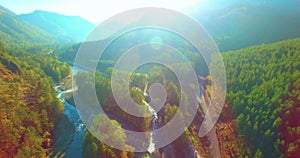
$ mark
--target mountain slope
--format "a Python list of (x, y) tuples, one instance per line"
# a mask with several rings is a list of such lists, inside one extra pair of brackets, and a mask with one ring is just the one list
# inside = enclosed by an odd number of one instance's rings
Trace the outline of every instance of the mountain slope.
[(13, 12), (1, 6), (0, 7), (0, 32), (1, 42), (9, 46), (31, 45), (34, 44), (45, 44), (54, 43), (57, 39), (56, 37), (42, 30), (37, 27), (27, 23), (18, 18)]
[(295, 39), (291, 40), (287, 40), (272, 44), (256, 46), (231, 52), (224, 53), (223, 57), (226, 68), (227, 78), (227, 96), (226, 100), (231, 107), (236, 118), (236, 121), (242, 136), (248, 146), (244, 150), (246, 155), (250, 157), (255, 157), (255, 155), (262, 155), (265, 157), (298, 157), (300, 153), (299, 149), (300, 143), (300, 135), (299, 131), (300, 125), (300, 110), (299, 106), (300, 98), (300, 64), (299, 60), (300, 56), (300, 39)]
[[(56, 96), (53, 83), (50, 77), (46, 75), (47, 72), (41, 68), (46, 62), (51, 63), (56, 62), (51, 66), (55, 71), (55, 68), (60, 75), (62, 71), (58, 70), (64, 64), (46, 56), (41, 57), (28, 54), (23, 54), (18, 57), (10, 56), (4, 46), (0, 43), (0, 114), (0, 158), (4, 157), (8, 158), (15, 157), (48, 157), (50, 151), (52, 150), (54, 142), (54, 130), (56, 127), (56, 122), (61, 116), (64, 109), (63, 105)], [(37, 59), (41, 59), (45, 61), (38, 62)], [(55, 75), (50, 76), (55, 78)]]
[(285, 3), (285, 7), (280, 6), (279, 3), (272, 2), (258, 3), (253, 2), (245, 3), (240, 2), (222, 7), (213, 9), (209, 11), (205, 11), (198, 9), (192, 16), (196, 18), (199, 22), (205, 26), (217, 43), (221, 51), (235, 50), (264, 43), (273, 43), (282, 40), (300, 37), (300, 21), (298, 20), (300, 15), (300, 1), (297, 6), (293, 3)]
[(53, 34), (57, 36), (61, 36), (70, 38), (73, 40), (78, 41), (82, 41), (89, 32), (93, 27), (94, 26), (93, 24), (78, 16), (67, 16), (55, 13), (43, 11), (39, 11), (39, 10), (32, 13), (19, 15), (20, 18), (44, 30), (49, 33)]

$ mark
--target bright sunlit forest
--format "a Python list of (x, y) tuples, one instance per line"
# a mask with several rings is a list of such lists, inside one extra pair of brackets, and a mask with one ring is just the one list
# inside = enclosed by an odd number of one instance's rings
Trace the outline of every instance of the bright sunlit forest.
[[(281, 1), (215, 0), (161, 1), (141, 2), (137, 0), (102, 2), (101, 6), (93, 0), (84, 2), (49, 0), (39, 1), (1, 1), (0, 6), (0, 152), (0, 158), (42, 158), (46, 157), (87, 158), (216, 158), (300, 158), (300, 1), (296, 0)], [(166, 8), (183, 14), (200, 24), (213, 42), (213, 46), (207, 41), (202, 43), (200, 51), (193, 41), (172, 30), (150, 27), (133, 29), (117, 36), (105, 39), (87, 40), (95, 28), (104, 23), (108, 32), (115, 29), (120, 24), (129, 27), (131, 23), (142, 23), (150, 19), (145, 15), (131, 15), (139, 18), (129, 17), (124, 21), (104, 21), (114, 15), (140, 7), (157, 7)], [(211, 69), (218, 70), (223, 62), (226, 79), (226, 87), (225, 101), (221, 109), (208, 109), (214, 98), (222, 97), (221, 92), (215, 90), (222, 87), (217, 82), (218, 78), (211, 73)], [(218, 118), (212, 128), (204, 137), (199, 137), (199, 129), (207, 120), (206, 116), (209, 110), (214, 111), (211, 118)], [(185, 127), (179, 135), (173, 129), (163, 134), (158, 133), (160, 128), (172, 126), (176, 117), (175, 127)], [(87, 55), (88, 62), (96, 66), (94, 70), (79, 64), (82, 59), (78, 59), (79, 52)], [(188, 26), (187, 22), (176, 23), (176, 19), (164, 19), (164, 14), (159, 18), (170, 25), (178, 25), (180, 29)], [(100, 45), (106, 44), (102, 55), (99, 59), (88, 56)], [(154, 61), (165, 61), (169, 63), (144, 63), (131, 71), (129, 66), (149, 60)], [(215, 52), (220, 54), (218, 63), (209, 62)], [(172, 50), (164, 49), (163, 44), (176, 49), (181, 56), (175, 55)], [(150, 49), (134, 49), (150, 42)], [(159, 145), (170, 137), (175, 138), (164, 146)], [(140, 132), (144, 139), (133, 135), (129, 131)], [(209, 52), (210, 58), (203, 57), (203, 50)], [(191, 74), (195, 74), (196, 82), (186, 83), (192, 80)], [(126, 58), (125, 65), (119, 66), (122, 58)], [(137, 108), (134, 116), (128, 109)], [(95, 93), (91, 94), (85, 89), (94, 89)], [(201, 40), (203, 35), (192, 34)], [(107, 32), (100, 32), (99, 36), (105, 36)], [(187, 28), (190, 32), (197, 28)], [(220, 115), (214, 116), (219, 111)]]

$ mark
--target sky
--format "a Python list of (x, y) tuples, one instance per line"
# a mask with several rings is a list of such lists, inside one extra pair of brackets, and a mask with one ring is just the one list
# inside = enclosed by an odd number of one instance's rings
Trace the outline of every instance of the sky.
[(218, 7), (223, 7), (229, 4), (237, 3), (241, 2), (245, 2), (272, 3), (277, 3), (280, 7), (287, 2), (293, 2), (297, 5), (299, 5), (300, 0), (105, 0), (107, 1), (101, 0), (0, 0), (0, 5), (4, 6), (17, 14), (21, 14), (28, 13), (32, 12), (36, 10), (42, 10), (47, 11), (54, 12), (66, 15), (73, 15), (80, 16), (87, 20), (96, 24), (107, 19), (112, 16), (123, 11), (143, 7), (160, 7), (172, 9), (177, 11), (191, 15), (190, 13), (194, 11), (198, 12), (200, 10)]
[(82, 17), (86, 19), (91, 22), (96, 23), (100, 22), (116, 14), (126, 10), (142, 7), (160, 7), (167, 8), (183, 12), (187, 10), (191, 7), (202, 3), (208, 0), (105, 0), (107, 1), (99, 0), (0, 0), (0, 5), (5, 7), (18, 14), (30, 13), (36, 10), (42, 10), (54, 12), (66, 15), (77, 15)]

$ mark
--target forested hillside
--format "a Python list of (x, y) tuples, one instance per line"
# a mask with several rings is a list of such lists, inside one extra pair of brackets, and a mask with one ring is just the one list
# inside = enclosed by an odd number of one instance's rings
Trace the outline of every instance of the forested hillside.
[[(53, 132), (56, 125), (56, 122), (64, 109), (63, 105), (56, 96), (52, 79), (57, 80), (70, 74), (65, 73), (66, 69), (60, 69), (59, 67), (63, 65), (60, 61), (50, 67), (48, 62), (53, 63), (53, 60), (46, 56), (42, 58), (37, 56), (24, 53), (17, 57), (10, 56), (2, 44), (0, 44), (0, 82), (1, 86), (0, 93), (0, 134), (0, 157), (47, 157), (54, 144), (53, 139)], [(46, 70), (50, 68), (57, 71)]]
[(195, 6), (195, 12), (190, 14), (199, 21), (209, 32), (218, 45), (219, 49), (223, 52), (231, 50), (236, 50), (264, 43), (273, 43), (278, 41), (300, 37), (299, 29), (300, 25), (299, 17), (300, 11), (300, 6), (298, 0), (289, 0), (285, 1), (273, 0), (272, 1), (258, 0), (245, 1), (241, 0), (230, 0), (215, 4), (220, 6), (212, 6), (212, 10), (207, 10), (207, 8), (197, 9), (203, 6)]
[(254, 157), (297, 157), (300, 153), (299, 149), (300, 145), (300, 97), (300, 39), (294, 39), (280, 42), (273, 44), (257, 46), (232, 52), (228, 52), (224, 54), (224, 61), (226, 65), (227, 77), (227, 101), (232, 108), (241, 135), (245, 141), (247, 148), (244, 148), (245, 156)]
[(11, 47), (18, 47), (31, 46), (34, 44), (52, 44), (56, 42), (57, 42), (58, 38), (42, 30), (37, 27), (25, 22), (17, 17), (17, 15), (5, 8), (0, 5), (0, 30), (1, 42)]

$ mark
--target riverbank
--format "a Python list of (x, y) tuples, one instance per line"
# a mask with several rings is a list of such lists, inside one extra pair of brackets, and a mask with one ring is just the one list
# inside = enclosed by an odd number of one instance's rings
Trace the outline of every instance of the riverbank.
[(54, 147), (49, 157), (51, 158), (54, 157), (62, 157), (65, 155), (65, 151), (66, 151), (68, 147), (71, 143), (72, 142), (75, 131), (74, 125), (71, 123), (66, 115), (63, 114), (59, 117), (56, 128), (54, 132), (54, 141), (55, 139)]

